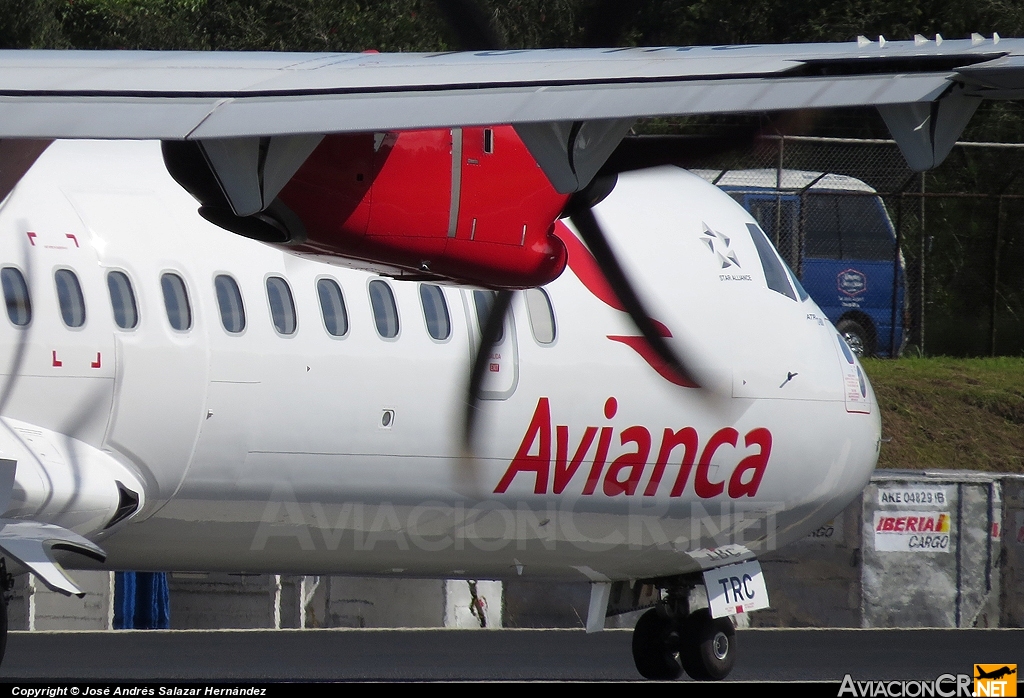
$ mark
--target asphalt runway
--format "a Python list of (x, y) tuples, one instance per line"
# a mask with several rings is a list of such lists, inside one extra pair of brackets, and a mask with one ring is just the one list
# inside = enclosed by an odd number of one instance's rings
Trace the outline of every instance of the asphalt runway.
[[(0, 674), (0, 681), (47, 680), (76, 681), (272, 681), (444, 680), (640, 680), (630, 657), (630, 630), (607, 630), (590, 636), (579, 630), (379, 630), (332, 629), (326, 630), (11, 632)], [(944, 673), (972, 673), (974, 663), (1024, 663), (1024, 630), (739, 630), (738, 659), (730, 681), (840, 681), (847, 672), (856, 680), (933, 679)]]

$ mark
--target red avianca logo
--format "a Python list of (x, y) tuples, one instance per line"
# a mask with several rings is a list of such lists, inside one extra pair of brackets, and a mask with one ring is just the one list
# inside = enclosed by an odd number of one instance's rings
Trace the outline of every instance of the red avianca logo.
[[(567, 250), (569, 267), (591, 293), (607, 305), (619, 311), (624, 311), (624, 306), (606, 280), (597, 263), (590, 252), (578, 238), (559, 220), (555, 228), (555, 234), (561, 239)], [(609, 335), (607, 339), (624, 344), (635, 351), (663, 378), (677, 385), (685, 387), (698, 387), (692, 383), (678, 376), (650, 347), (642, 336), (629, 336)], [(672, 333), (662, 322), (652, 319), (654, 325), (663, 337), (672, 337)]]
[[(516, 477), (533, 478), (534, 494), (562, 494), (575, 479), (574, 491), (582, 482), (582, 495), (594, 495), (599, 485), (605, 496), (636, 495), (648, 468), (653, 442), (651, 432), (644, 426), (631, 426), (619, 432), (618, 441), (622, 447), (632, 443), (633, 449), (617, 456), (606, 468), (614, 434), (614, 426), (586, 426), (570, 458), (570, 433), (568, 425), (552, 425), (549, 398), (541, 397), (517, 453), (495, 489), (495, 493), (505, 493)], [(667, 427), (663, 430), (656, 460), (646, 479), (642, 496), (654, 496), (658, 493), (670, 464), (674, 471), (669, 497), (681, 497), (693, 472), (693, 492), (700, 498), (709, 499), (727, 493), (729, 498), (754, 497), (765, 473), (771, 452), (772, 436), (768, 429), (761, 427), (750, 430), (742, 437), (745, 450), (756, 447), (758, 451), (748, 454), (738, 453), (740, 436), (736, 429), (727, 426), (713, 433), (700, 450), (700, 436), (692, 426), (676, 430)], [(713, 480), (712, 466), (733, 462), (741, 455), (727, 480)], [(605, 418), (612, 419), (617, 411), (617, 400), (610, 396), (604, 406)], [(597, 444), (593, 457), (588, 459), (596, 438)], [(554, 460), (552, 464), (552, 435), (554, 431)], [(585, 479), (575, 476), (580, 472), (586, 473)], [(715, 472), (726, 472), (720, 466)]]

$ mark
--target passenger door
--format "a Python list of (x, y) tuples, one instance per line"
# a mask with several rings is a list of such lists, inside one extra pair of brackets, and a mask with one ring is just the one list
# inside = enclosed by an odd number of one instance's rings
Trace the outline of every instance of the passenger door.
[[(480, 394), (480, 399), (504, 400), (514, 395), (518, 382), (518, 347), (513, 312), (511, 307), (506, 315), (502, 336), (492, 349), (488, 358), (488, 365)], [(494, 291), (473, 290), (463, 292), (463, 298), (470, 327), (476, 330), (470, 332), (472, 353), (475, 356), (479, 346), (482, 330), (495, 295)]]

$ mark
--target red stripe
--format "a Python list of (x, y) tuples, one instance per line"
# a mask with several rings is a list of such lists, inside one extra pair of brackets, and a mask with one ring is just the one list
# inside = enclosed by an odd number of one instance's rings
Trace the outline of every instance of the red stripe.
[[(555, 234), (564, 244), (568, 253), (568, 265), (572, 271), (592, 294), (607, 305), (619, 311), (625, 311), (624, 306), (608, 283), (591, 253), (577, 236), (572, 233), (562, 222), (558, 221), (555, 227)], [(658, 332), (664, 337), (671, 337), (672, 333), (664, 324), (652, 318), (651, 320)]]
[(697, 388), (697, 385), (680, 376), (653, 351), (650, 346), (642, 337), (628, 336), (608, 336), (608, 339), (627, 345), (635, 351), (660, 375), (665, 379), (677, 385), (684, 387)]
[[(555, 227), (555, 234), (564, 244), (568, 254), (568, 265), (572, 271), (592, 294), (607, 305), (624, 313), (624, 306), (608, 283), (592, 255), (579, 238), (559, 220)], [(636, 351), (656, 372), (669, 382), (684, 387), (698, 388), (696, 384), (680, 376), (656, 354), (644, 338), (640, 336), (607, 336), (610, 340), (622, 343)], [(661, 322), (651, 319), (657, 331), (664, 337), (672, 337), (671, 331)]]

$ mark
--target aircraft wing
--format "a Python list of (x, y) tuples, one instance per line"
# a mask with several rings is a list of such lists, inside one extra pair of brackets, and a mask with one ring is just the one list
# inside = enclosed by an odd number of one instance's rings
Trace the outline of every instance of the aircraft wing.
[(1018, 98), (1024, 96), (1024, 40), (975, 37), (969, 40), (859, 41), (837, 44), (754, 45), (664, 48), (523, 50), (420, 54), (322, 54), (110, 51), (0, 51), (0, 137), (63, 138), (204, 139), (485, 125), (634, 119), (638, 117), (933, 102), (953, 91), (968, 98)]

